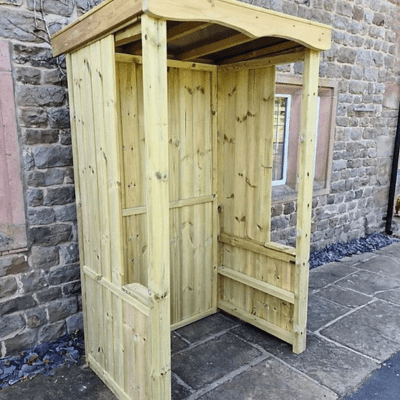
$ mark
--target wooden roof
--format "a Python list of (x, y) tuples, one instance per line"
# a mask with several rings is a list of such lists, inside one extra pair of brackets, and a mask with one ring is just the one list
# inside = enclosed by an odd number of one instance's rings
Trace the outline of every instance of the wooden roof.
[(331, 44), (331, 28), (325, 25), (232, 0), (105, 0), (105, 1), (54, 35), (52, 41), (54, 56), (74, 51), (95, 40), (117, 32), (116, 43), (124, 53), (141, 54), (141, 44), (140, 16), (145, 14), (168, 21), (168, 57), (183, 60), (203, 60), (217, 64), (225, 64), (249, 59), (249, 54), (256, 58), (269, 54), (294, 51), (299, 46), (321, 51), (329, 49)]

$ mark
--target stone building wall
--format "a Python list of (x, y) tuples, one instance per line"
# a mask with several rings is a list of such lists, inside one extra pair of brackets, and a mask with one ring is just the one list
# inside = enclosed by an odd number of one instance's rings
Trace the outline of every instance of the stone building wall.
[[(93, 4), (89, 1), (64, 0), (60, 1), (38, 0), (0, 0), (0, 37), (3, 58), (10, 57), (17, 125), (17, 132), (5, 132), (18, 135), (21, 165), (21, 178), (25, 204), (25, 216), (27, 235), (27, 242), (25, 247), (4, 244), (0, 249), (0, 357), (16, 354), (24, 349), (45, 341), (52, 340), (82, 327), (79, 263), (71, 144), (64, 58), (53, 59), (49, 42), (49, 34), (70, 22)], [(44, 6), (44, 15), (39, 7), (42, 2)]]
[[(79, 268), (74, 190), (65, 67), (64, 58), (52, 59), (48, 35), (75, 19), (82, 13), (94, 5), (95, 0), (0, 0), (0, 41), (5, 41), (10, 52), (16, 111), (28, 240), (26, 248), (0, 252), (0, 357), (8, 356), (41, 342), (54, 339), (81, 326), (81, 310)], [(399, 49), (398, 45), (399, 19), (397, 0), (254, 0), (249, 3), (330, 25), (333, 29), (332, 49), (322, 54), (320, 76), (336, 80), (339, 86), (330, 193), (313, 199), (312, 248), (316, 249), (335, 242), (348, 240), (384, 229), (382, 218), (386, 212), (389, 179), (399, 96)], [(296, 202), (284, 200), (273, 205), (272, 240), (293, 245), (295, 239)], [(302, 74), (298, 64), (287, 67), (280, 67), (280, 71), (295, 75)]]

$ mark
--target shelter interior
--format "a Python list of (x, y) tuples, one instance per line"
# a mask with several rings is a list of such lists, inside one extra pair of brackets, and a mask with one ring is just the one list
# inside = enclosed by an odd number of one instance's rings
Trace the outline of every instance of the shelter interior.
[[(108, 0), (53, 37), (54, 54), (67, 53), (67, 60), (78, 212), (88, 362), (121, 399), (169, 399), (170, 331), (221, 310), (236, 316), (292, 344), (297, 354), (305, 349), (308, 271), (316, 102), (318, 87), (319, 52), (330, 47), (330, 28), (230, 0), (202, 1), (149, 1), (145, 10), (140, 3)], [(271, 242), (272, 145), (275, 113), (276, 64), (304, 61), (302, 115), (300, 126), (296, 248)]]

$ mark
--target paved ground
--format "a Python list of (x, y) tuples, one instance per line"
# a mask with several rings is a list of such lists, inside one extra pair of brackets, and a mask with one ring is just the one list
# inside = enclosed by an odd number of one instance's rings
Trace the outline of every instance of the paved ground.
[[(400, 244), (394, 244), (378, 251), (349, 258), (314, 269), (310, 274), (310, 289), (308, 327), (309, 331), (307, 350), (300, 355), (293, 355), (290, 346), (238, 320), (222, 314), (218, 314), (180, 329), (172, 334), (172, 380), (173, 400), (262, 400), (322, 400), (344, 399), (349, 400), (383, 400), (400, 399), (400, 354), (395, 355), (400, 351)], [(52, 377), (39, 376), (34, 379), (0, 391), (0, 399), (71, 400), (114, 400), (115, 398), (101, 382), (88, 368), (76, 367), (63, 367)]]

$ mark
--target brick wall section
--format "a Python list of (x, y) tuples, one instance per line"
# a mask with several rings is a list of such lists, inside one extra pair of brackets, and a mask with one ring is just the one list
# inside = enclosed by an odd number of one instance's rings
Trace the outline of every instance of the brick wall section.
[[(78, 250), (67, 93), (63, 58), (52, 59), (46, 30), (55, 31), (78, 17), (81, 12), (93, 6), (94, 0), (43, 0), (46, 24), (41, 20), (40, 1), (26, 0), (0, 0), (0, 38), (9, 41), (12, 57), (12, 66), (23, 175), (29, 248), (16, 254), (0, 254), (0, 357), (10, 355), (41, 342), (54, 339), (81, 325), (81, 311)], [(399, 96), (399, 50), (398, 46), (399, 16), (395, 0), (256, 0), (248, 2), (274, 10), (328, 24), (334, 27), (332, 49), (324, 53), (321, 61), (320, 76), (339, 80), (339, 97), (334, 146), (331, 193), (314, 199), (313, 204), (312, 249), (320, 248), (327, 244), (363, 236), (368, 233), (382, 230), (387, 201), (388, 186)], [(272, 240), (293, 245), (295, 240), (296, 202), (291, 201), (273, 205)], [(280, 67), (281, 72), (301, 73), (301, 66)]]
[(0, 40), (7, 41), (11, 55), (14, 90), (25, 199), (28, 242), (28, 248), (0, 253), (0, 357), (16, 354), (22, 350), (42, 342), (55, 339), (82, 326), (79, 263), (71, 142), (65, 69), (64, 58), (53, 59), (47, 31), (53, 32), (75, 19), (94, 2), (69, 0), (57, 1), (43, 0), (45, 24), (40, 9), (40, 1), (36, 1), (37, 8), (35, 13), (33, 0), (2, 0), (0, 7)]

